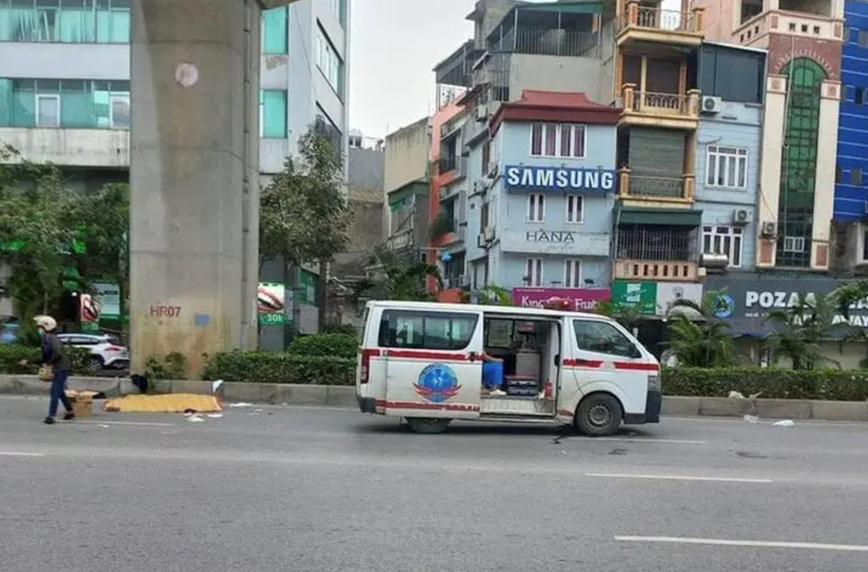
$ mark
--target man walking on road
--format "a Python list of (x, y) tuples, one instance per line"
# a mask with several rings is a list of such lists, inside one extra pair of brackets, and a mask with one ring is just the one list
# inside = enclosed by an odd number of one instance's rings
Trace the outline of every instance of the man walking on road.
[(75, 418), (73, 407), (66, 395), (66, 388), (70, 367), (70, 362), (56, 333), (57, 323), (52, 317), (43, 315), (33, 318), (42, 339), (42, 362), (44, 367), (51, 368), (51, 381), (50, 402), (48, 415), (43, 422), (54, 425), (59, 403), (62, 402), (66, 411), (63, 420), (71, 420)]

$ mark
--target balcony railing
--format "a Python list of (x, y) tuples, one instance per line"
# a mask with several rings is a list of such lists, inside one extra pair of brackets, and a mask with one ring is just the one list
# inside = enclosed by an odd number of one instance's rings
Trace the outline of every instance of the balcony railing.
[(598, 34), (591, 32), (582, 32), (560, 29), (520, 29), (510, 31), (501, 38), (490, 44), (490, 51), (535, 55), (581, 57), (598, 57), (599, 38)]
[(621, 199), (654, 200), (660, 200), (678, 202), (688, 202), (694, 199), (695, 175), (689, 174), (680, 177), (666, 177), (635, 175), (631, 173), (629, 168), (625, 168), (620, 171), (619, 194)]
[(688, 11), (672, 10), (640, 5), (640, 0), (628, 0), (625, 11), (619, 19), (619, 33), (631, 28), (646, 30), (654, 30), (663, 32), (693, 34), (701, 34), (703, 30), (703, 16), (704, 8), (698, 7)]
[(459, 168), (460, 162), (459, 157), (455, 155), (449, 155), (445, 156), (441, 156), (439, 160), (439, 171), (441, 174), (456, 170)]
[(666, 281), (675, 281), (680, 282), (698, 280), (698, 264), (694, 262), (670, 261), (655, 261), (628, 259), (616, 260), (614, 267), (614, 279)]
[(695, 251), (695, 229), (688, 227), (680, 227), (649, 225), (627, 225), (617, 228), (616, 245), (617, 260), (638, 260), (660, 262), (697, 262), (698, 258)]
[(690, 90), (685, 94), (678, 94), (658, 92), (636, 91), (636, 85), (632, 83), (627, 83), (622, 86), (622, 100), (624, 108), (626, 114), (655, 115), (662, 115), (678, 117), (698, 121), (699, 113), (700, 94), (699, 90)]

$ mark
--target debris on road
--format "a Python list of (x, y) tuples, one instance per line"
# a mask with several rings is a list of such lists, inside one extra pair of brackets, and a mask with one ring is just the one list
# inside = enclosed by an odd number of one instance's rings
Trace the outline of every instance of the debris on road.
[(241, 408), (252, 407), (253, 405), (252, 403), (240, 402), (238, 403), (234, 403), (227, 405), (231, 408)]
[(791, 420), (780, 420), (782, 421), (775, 422), (772, 426), (779, 427), (792, 427), (796, 424)]
[(221, 413), (210, 413), (212, 414), (208, 414), (207, 417), (213, 419), (219, 419), (223, 417), (223, 414)]
[(105, 410), (111, 412), (119, 412), (128, 413), (132, 412), (165, 413), (181, 413), (192, 411), (203, 413), (214, 412), (221, 412), (222, 408), (218, 399), (212, 395), (186, 394), (178, 394), (144, 395), (135, 394), (108, 400), (105, 404)]
[(745, 415), (744, 416), (744, 420), (749, 423), (754, 424), (758, 423), (760, 418), (756, 415), (747, 414)]
[(198, 422), (200, 423), (205, 421), (202, 417), (197, 414), (196, 415), (192, 415), (187, 418), (187, 421), (192, 422)]

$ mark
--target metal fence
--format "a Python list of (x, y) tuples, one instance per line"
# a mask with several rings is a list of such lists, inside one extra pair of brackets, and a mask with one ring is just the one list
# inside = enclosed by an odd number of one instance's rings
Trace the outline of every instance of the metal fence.
[(695, 247), (695, 230), (687, 227), (623, 226), (618, 229), (617, 244), (617, 259), (624, 259), (663, 261), (692, 261), (696, 259)]
[(630, 174), (628, 180), (628, 196), (679, 198), (684, 198), (684, 180), (680, 178), (645, 176), (638, 176)]

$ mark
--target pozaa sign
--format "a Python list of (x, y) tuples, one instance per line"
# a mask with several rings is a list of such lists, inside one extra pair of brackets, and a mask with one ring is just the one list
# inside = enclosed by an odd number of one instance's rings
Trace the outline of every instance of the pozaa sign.
[[(812, 292), (772, 291), (761, 291), (747, 290), (745, 294), (745, 317), (754, 317), (772, 310), (781, 310), (798, 306), (801, 294), (807, 303), (814, 303), (816, 299), (816, 294)], [(848, 320), (841, 314), (836, 315), (833, 324), (848, 323), (852, 326), (868, 328), (868, 313), (859, 313), (868, 311), (868, 299), (864, 299), (850, 305), (851, 312)]]

